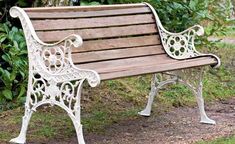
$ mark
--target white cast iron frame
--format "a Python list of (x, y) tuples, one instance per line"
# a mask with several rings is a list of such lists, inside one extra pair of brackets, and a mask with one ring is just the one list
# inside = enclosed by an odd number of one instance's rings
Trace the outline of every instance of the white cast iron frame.
[(188, 87), (192, 91), (196, 98), (199, 109), (200, 115), (200, 121), (201, 123), (210, 124), (216, 124), (216, 122), (208, 117), (205, 111), (204, 104), (204, 100), (202, 94), (203, 90), (202, 92), (203, 85), (202, 83), (203, 75), (204, 71), (203, 68), (196, 68), (192, 69), (186, 69), (182, 70), (174, 71), (170, 73), (163, 73), (161, 76), (159, 73), (159, 77), (163, 78), (164, 76), (168, 78), (167, 79), (162, 81), (159, 79), (157, 74), (154, 74), (151, 83), (151, 91), (150, 91), (147, 104), (144, 110), (138, 113), (143, 116), (150, 116), (153, 102), (154, 101), (154, 97), (158, 94), (159, 90), (164, 86), (170, 84), (180, 83)]
[(74, 125), (76, 131), (79, 144), (85, 144), (82, 132), (82, 127), (80, 119), (80, 99), (83, 81), (87, 80), (89, 84), (93, 87), (97, 86), (100, 82), (100, 78), (97, 72), (90, 70), (80, 69), (75, 66), (72, 61), (71, 54), (71, 47), (78, 47), (82, 45), (82, 38), (77, 35), (71, 35), (56, 43), (52, 44), (47, 44), (42, 42), (37, 36), (35, 32), (31, 22), (29, 18), (22, 8), (15, 7), (10, 8), (10, 13), (12, 17), (19, 17), (23, 28), (27, 44), (29, 64), (29, 68), (28, 87), (26, 100), (25, 107), (25, 114), (23, 118), (22, 127), (19, 136), (9, 141), (15, 143), (26, 143), (26, 134), (28, 125), (32, 114), (39, 106), (47, 104), (56, 105), (60, 107), (66, 111), (71, 119)]

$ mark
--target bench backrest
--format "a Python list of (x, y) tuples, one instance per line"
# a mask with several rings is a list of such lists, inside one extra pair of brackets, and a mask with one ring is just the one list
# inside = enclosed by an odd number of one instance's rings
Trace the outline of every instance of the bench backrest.
[(83, 38), (84, 44), (79, 48), (74, 50), (72, 55), (74, 64), (88, 63), (100, 61), (105, 61), (117, 59), (122, 59), (132, 57), (145, 57), (162, 54), (166, 55), (163, 49), (160, 41), (156, 24), (154, 17), (149, 7), (144, 4), (131, 4), (129, 5), (117, 5), (93, 7), (73, 7), (51, 8), (41, 8), (25, 9), (25, 10), (29, 17), (39, 38), (45, 42), (56, 42), (71, 34), (78, 34)]

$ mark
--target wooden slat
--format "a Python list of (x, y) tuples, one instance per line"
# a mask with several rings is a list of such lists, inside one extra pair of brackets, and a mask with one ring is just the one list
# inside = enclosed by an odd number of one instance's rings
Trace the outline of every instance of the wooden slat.
[(188, 62), (179, 61), (174, 63), (169, 62), (165, 64), (159, 65), (151, 65), (143, 67), (140, 67), (132, 69), (128, 69), (114, 72), (115, 71), (110, 71), (106, 73), (101, 73), (101, 79), (103, 80), (107, 79), (111, 79), (123, 77), (132, 76), (143, 74), (154, 73), (159, 72), (170, 71), (178, 69), (190, 68), (195, 67), (208, 65), (218, 63), (214, 60), (216, 59), (209, 58), (211, 59), (206, 58), (208, 59), (189, 60), (185, 60)]
[(138, 8), (122, 9), (109, 10), (91, 11), (74, 11), (60, 12), (54, 11), (50, 12), (44, 11), (39, 12), (35, 11), (29, 12), (27, 13), (31, 20), (32, 19), (46, 19), (71, 18), (83, 18), (92, 17), (109, 16), (125, 15), (130, 14), (142, 14), (151, 13), (151, 10), (147, 7), (136, 7)]
[(142, 36), (136, 37), (122, 38), (108, 39), (98, 40), (84, 41), (83, 45), (81, 47), (77, 48), (73, 48), (73, 52), (80, 52), (91, 51), (95, 51), (109, 49), (114, 49), (130, 47), (146, 46), (151, 45), (159, 45), (160, 43), (159, 36), (157, 35), (152, 35), (148, 36)]
[[(100, 74), (102, 80), (111, 79), (130, 76), (152, 73), (168, 71), (179, 69), (195, 67), (201, 66), (208, 65), (216, 64), (217, 62), (214, 58), (208, 57), (201, 57), (192, 59), (182, 60), (175, 60), (170, 58), (166, 58), (158, 56), (159, 57), (155, 57), (155, 62), (154, 59), (148, 59), (149, 63), (145, 62), (139, 65), (132, 59), (130, 59), (122, 60), (126, 63), (128, 63), (128, 65), (122, 65), (119, 60), (114, 61), (100, 62), (82, 65), (78, 65), (78, 67), (88, 69), (92, 69), (96, 71)], [(103, 65), (103, 67), (97, 67), (97, 65)], [(146, 59), (150, 57), (148, 57), (143, 57), (143, 59)], [(163, 60), (158, 60), (161, 59)]]
[(32, 21), (35, 30), (59, 30), (83, 28), (89, 28), (102, 27), (119, 26), (126, 25), (141, 24), (154, 23), (154, 18), (153, 20), (152, 14), (142, 14), (140, 15), (123, 16), (107, 17), (88, 18), (74, 19), (69, 19), (49, 20), (36, 20)]
[(80, 35), (83, 39), (84, 40), (90, 39), (105, 38), (116, 37), (140, 35), (150, 34), (157, 33), (156, 24), (146, 24), (142, 25), (135, 25), (119, 27), (100, 28), (88, 29), (72, 30), (54, 31), (44, 31), (46, 32), (41, 31), (37, 32), (38, 37), (43, 41), (46, 42), (55, 42), (60, 40), (72, 34), (76, 34)]
[(148, 64), (154, 64), (158, 63), (158, 64), (167, 62), (173, 60), (170, 58), (165, 54), (160, 54), (162, 55), (158, 55), (148, 56), (138, 57), (123, 59), (114, 60), (98, 62), (93, 62), (85, 64), (76, 64), (79, 68), (90, 69), (95, 70), (100, 73), (104, 72), (109, 70), (107, 69), (120, 68), (120, 67), (126, 69), (130, 67), (133, 67), (144, 66)]
[(157, 46), (137, 47), (133, 48), (119, 49), (112, 50), (98, 51), (93, 52), (77, 53), (72, 55), (73, 61), (75, 63), (79, 63), (95, 61), (100, 61), (105, 60), (116, 59), (132, 57), (143, 56), (151, 55), (162, 54), (166, 52), (163, 50), (161, 45), (159, 45)]
[(134, 4), (122, 4), (110, 5), (106, 5), (90, 6), (76, 6), (60, 7), (46, 7), (30, 8), (25, 8), (23, 9), (27, 12), (43, 12), (48, 11), (46, 12), (57, 11), (84, 11), (84, 10), (88, 11), (93, 10), (93, 11), (106, 9), (106, 10), (111, 9), (115, 9), (132, 8), (141, 7), (145, 7), (146, 5), (142, 3), (138, 3)]

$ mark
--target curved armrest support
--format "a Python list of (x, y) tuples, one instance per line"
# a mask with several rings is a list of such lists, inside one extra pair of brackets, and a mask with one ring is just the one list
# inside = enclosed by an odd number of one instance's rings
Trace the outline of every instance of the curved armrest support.
[(163, 27), (157, 14), (155, 10), (150, 4), (146, 3), (145, 3), (151, 10), (155, 17), (156, 22), (159, 32), (161, 39), (162, 44), (166, 52), (171, 58), (178, 59), (185, 59), (194, 57), (205, 56), (210, 56), (214, 57), (217, 61), (217, 64), (214, 66), (212, 67), (219, 67), (220, 65), (220, 60), (216, 55), (212, 54), (203, 54), (197, 51), (195, 47), (194, 42), (196, 36), (201, 36), (204, 34), (204, 30), (202, 26), (198, 25), (193, 26), (181, 32), (177, 33), (173, 33), (168, 31)]
[[(73, 64), (71, 53), (72, 53), (72, 48), (75, 47), (77, 48), (82, 45), (83, 42), (81, 37), (79, 35), (73, 34), (67, 37), (66, 37), (58, 42), (51, 44), (43, 44), (42, 51), (43, 56), (41, 57), (48, 57), (49, 65), (53, 65), (54, 69), (50, 69), (51, 66), (46, 69), (52, 72), (51, 75), (54, 76), (54, 81), (59, 82), (70, 81), (78, 79), (87, 79), (90, 86), (93, 87), (97, 86), (100, 82), (100, 78), (98, 73), (96, 71), (85, 69), (81, 69), (77, 67)], [(54, 58), (58, 57), (58, 55), (60, 59), (57, 58), (56, 61)], [(49, 52), (50, 56), (45, 55)], [(43, 62), (45, 63), (45, 59)], [(52, 56), (55, 55), (57, 56)]]
[(20, 19), (23, 29), (25, 36), (26, 41), (28, 50), (29, 64), (29, 81), (33, 76), (34, 74), (38, 73), (44, 78), (51, 81), (55, 81), (56, 83), (60, 83), (65, 81), (69, 81), (83, 79), (87, 79), (92, 88), (100, 83), (100, 78), (97, 72), (92, 70), (80, 69), (73, 64), (71, 54), (73, 46), (77, 48), (83, 44), (82, 38), (78, 35), (73, 34), (66, 37), (58, 42), (51, 44), (45, 43), (41, 41), (38, 37), (28, 16), (22, 8), (16, 7), (12, 7), (10, 10), (10, 15), (15, 18), (17, 17)]

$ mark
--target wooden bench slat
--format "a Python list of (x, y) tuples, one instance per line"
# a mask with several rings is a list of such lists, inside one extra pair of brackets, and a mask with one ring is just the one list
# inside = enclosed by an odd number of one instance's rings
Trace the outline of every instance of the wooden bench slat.
[(139, 47), (122, 49), (118, 49), (101, 51), (89, 52), (72, 54), (73, 61), (76, 65), (76, 63), (81, 63), (94, 61), (98, 61), (114, 59), (128, 58), (132, 57), (143, 56), (160, 54), (164, 54), (165, 52), (162, 48), (161, 44), (157, 46), (153, 46)]
[(80, 52), (91, 51), (95, 51), (111, 49), (115, 49), (131, 47), (146, 46), (154, 45), (158, 45), (161, 43), (158, 35), (151, 35), (149, 36), (142, 36), (136, 37), (122, 38), (108, 39), (98, 40), (84, 41), (83, 45), (81, 47), (77, 48), (73, 48), (72, 52)]
[(143, 67), (139, 67), (134, 69), (129, 69), (115, 72), (103, 73), (100, 74), (102, 80), (104, 80), (118, 78), (132, 76), (143, 74), (146, 74), (159, 72), (170, 71), (178, 69), (190, 68), (195, 67), (203, 66), (211, 64), (214, 64), (218, 62), (211, 58), (210, 60), (206, 59), (198, 60), (187, 60), (187, 66), (183, 64), (185, 64), (185, 62), (182, 62), (168, 63), (161, 65), (151, 65)]
[(151, 13), (151, 11), (149, 8), (145, 7), (136, 7), (138, 8), (124, 9), (104, 10), (96, 11), (70, 11), (66, 12), (62, 11), (63, 12), (52, 11), (54, 12), (42, 11), (38, 12), (36, 11), (32, 11), (27, 13), (31, 20), (32, 19), (46, 19), (71, 18), (83, 18), (92, 17), (109, 16), (125, 15), (130, 14), (142, 14)]
[(43, 41), (46, 42), (55, 42), (60, 40), (69, 35), (73, 34), (77, 34), (81, 36), (83, 40), (93, 39), (104, 38), (120, 37), (127, 36), (144, 35), (148, 34), (152, 34), (157, 33), (156, 25), (154, 24), (146, 24), (144, 25), (137, 25), (125, 26), (116, 28), (116, 27), (103, 28), (89, 29), (73, 30), (55, 31), (41, 31), (37, 32), (38, 37)]
[(32, 21), (34, 27), (36, 31), (39, 30), (63, 30), (70, 29), (89, 28), (105, 27), (116, 26), (131, 25), (136, 24), (143, 24), (154, 23), (155, 21), (153, 18), (152, 14), (141, 14), (139, 15), (121, 16), (109, 17), (105, 17), (89, 18), (69, 19), (65, 19), (47, 20), (48, 19), (40, 20), (36, 20)]
[[(143, 74), (154, 73), (168, 71), (179, 69), (189, 68), (194, 67), (216, 64), (217, 62), (214, 58), (210, 57), (201, 57), (199, 58), (198, 58), (183, 60), (166, 59), (166, 61), (161, 61), (155, 60), (155, 61), (151, 63), (147, 63), (143, 66), (144, 65), (135, 65), (135, 62), (129, 63), (130, 64), (126, 67), (118, 66), (120, 67), (116, 66), (115, 67), (111, 65), (109, 67), (105, 67), (97, 69), (92, 69), (95, 70), (100, 74), (102, 80), (104, 80), (118, 78), (131, 76)], [(78, 67), (85, 68), (89, 68), (89, 67), (88, 63), (87, 65), (83, 65), (79, 66), (78, 64)], [(116, 61), (110, 61), (108, 62), (112, 62), (113, 65), (117, 65), (118, 64), (114, 62)], [(131, 59), (126, 59), (126, 63), (129, 60)]]
[(107, 5), (90, 6), (72, 6), (74, 7), (69, 6), (65, 7), (67, 6), (55, 7), (39, 7), (35, 8), (37, 7), (31, 8), (25, 8), (23, 9), (27, 12), (47, 12), (62, 11), (66, 12), (67, 11), (94, 11), (103, 10), (120, 9), (127, 8), (125, 9), (140, 7), (146, 7), (146, 5), (144, 4), (137, 3), (139, 4), (128, 4), (122, 5), (124, 4)]
[(131, 67), (144, 66), (147, 64), (164, 63), (171, 60), (166, 54), (162, 54), (160, 55), (156, 55), (148, 56), (138, 57), (123, 59), (113, 60), (97, 62), (93, 62), (84, 64), (75, 64), (80, 68), (97, 70), (97, 72), (101, 72), (105, 70), (105, 71), (110, 68), (112, 69), (115, 68), (127, 68), (131, 66)]

